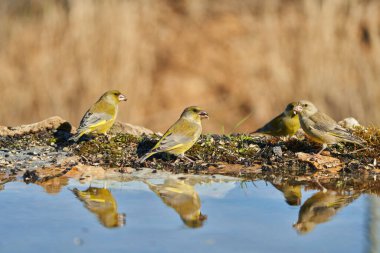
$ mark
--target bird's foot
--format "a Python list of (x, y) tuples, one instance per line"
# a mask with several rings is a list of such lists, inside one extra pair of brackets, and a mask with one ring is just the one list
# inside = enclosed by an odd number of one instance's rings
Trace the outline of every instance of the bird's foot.
[(182, 154), (177, 157), (181, 160), (186, 160), (191, 163), (195, 163), (196, 162), (187, 156), (183, 154)]

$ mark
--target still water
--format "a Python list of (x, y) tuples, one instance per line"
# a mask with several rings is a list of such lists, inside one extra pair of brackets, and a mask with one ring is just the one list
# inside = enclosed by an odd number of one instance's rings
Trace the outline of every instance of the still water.
[(261, 181), (243, 183), (236, 180), (219, 180), (218, 182), (174, 179), (155, 179), (140, 181), (117, 182), (112, 180), (96, 181), (84, 184), (72, 179), (66, 179), (62, 186), (27, 184), (20, 182), (12, 182), (5, 184), (0, 192), (0, 252), (165, 252), (289, 252), (380, 252), (380, 207), (378, 198), (370, 195), (354, 193), (339, 193), (331, 191), (309, 190), (303, 186), (275, 185)]

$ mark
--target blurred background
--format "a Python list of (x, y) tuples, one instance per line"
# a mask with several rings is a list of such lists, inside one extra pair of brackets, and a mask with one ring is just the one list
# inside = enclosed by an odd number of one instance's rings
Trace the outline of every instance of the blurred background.
[(357, 118), (361, 123), (380, 125), (380, 0), (336, 0), (332, 1), (314, 0), (238, 0), (48, 0), (0, 0), (0, 125), (15, 125), (35, 122), (54, 115), (61, 116), (77, 126), (84, 112), (108, 89), (118, 89), (127, 94), (129, 100), (120, 106), (119, 120), (148, 127), (156, 131), (163, 131), (178, 118), (184, 107), (191, 105), (200, 105), (209, 112), (211, 119), (203, 124), (206, 132), (229, 133), (233, 131), (245, 132), (253, 130), (281, 112), (288, 102), (301, 99), (311, 100), (321, 109), (338, 120), (350, 116)]

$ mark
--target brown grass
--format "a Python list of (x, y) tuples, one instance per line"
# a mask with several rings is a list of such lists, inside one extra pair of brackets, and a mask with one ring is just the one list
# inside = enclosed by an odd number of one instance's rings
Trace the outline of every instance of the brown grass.
[(0, 4), (0, 125), (13, 125), (32, 122), (55, 115), (65, 118), (77, 125), (84, 112), (106, 89), (117, 88), (126, 92), (129, 98), (127, 104), (121, 105), (120, 120), (162, 131), (176, 119), (185, 106), (197, 104), (209, 111), (211, 118), (205, 125), (205, 130), (220, 132), (223, 127), (228, 134), (242, 118), (251, 113), (251, 117), (236, 131), (251, 131), (280, 112), (288, 102), (300, 99), (308, 99), (338, 120), (351, 115), (366, 124), (380, 124), (380, 1), (338, 0), (331, 1), (219, 0), (130, 0), (84, 1), (56, 0), (3, 0)]

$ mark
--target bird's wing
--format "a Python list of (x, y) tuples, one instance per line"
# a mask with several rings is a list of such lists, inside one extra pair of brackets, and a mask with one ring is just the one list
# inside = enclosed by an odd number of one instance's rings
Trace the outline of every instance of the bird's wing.
[(86, 129), (90, 128), (94, 128), (104, 124), (108, 121), (111, 120), (113, 116), (109, 114), (105, 113), (96, 113), (98, 112), (93, 113), (88, 110), (82, 119), (80, 123), (80, 125), (78, 129), (78, 132), (80, 132)]
[(177, 121), (163, 136), (160, 140), (155, 146), (152, 150), (151, 152), (164, 152), (172, 150), (190, 142), (194, 141), (194, 137), (200, 130), (199, 126), (197, 124), (191, 123), (187, 124), (185, 129), (182, 125), (183, 124), (176, 124), (180, 122)]
[(285, 127), (282, 118), (285, 117), (284, 113), (282, 113), (276, 117), (269, 122), (261, 128), (260, 128), (253, 133), (274, 134), (283, 131), (284, 127)]
[(313, 123), (312, 128), (322, 131), (327, 131), (325, 132), (332, 131), (336, 126), (340, 126), (336, 123), (336, 121), (331, 118), (327, 115), (323, 113), (319, 112), (318, 112), (311, 116), (310, 115), (310, 119)]
[(323, 113), (318, 112), (318, 116), (317, 113), (310, 117), (310, 118), (313, 122), (314, 123), (312, 127), (313, 128), (317, 130), (322, 131), (329, 135), (342, 139), (345, 141), (352, 142), (362, 145), (366, 142), (360, 138), (355, 136), (352, 134), (345, 128), (336, 123), (336, 121), (330, 118), (330, 117)]

